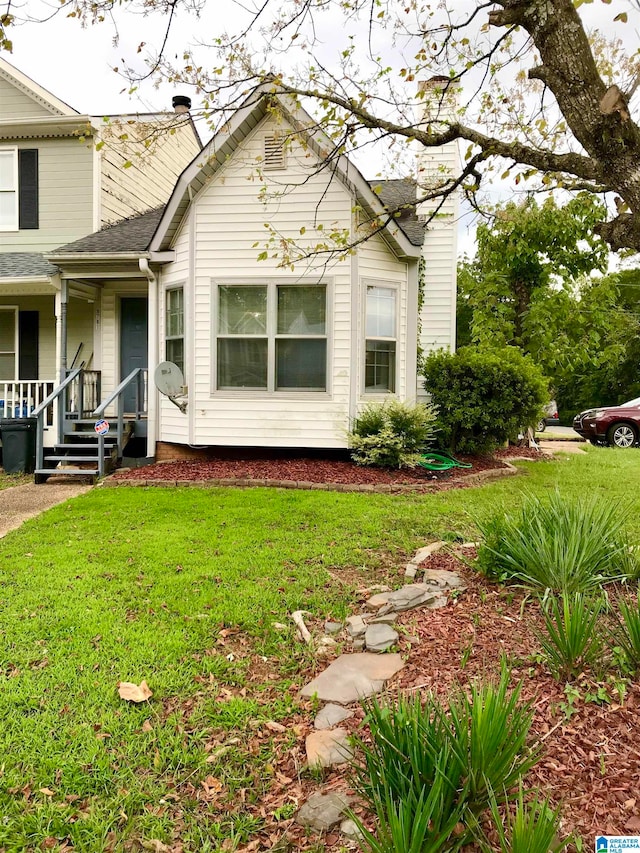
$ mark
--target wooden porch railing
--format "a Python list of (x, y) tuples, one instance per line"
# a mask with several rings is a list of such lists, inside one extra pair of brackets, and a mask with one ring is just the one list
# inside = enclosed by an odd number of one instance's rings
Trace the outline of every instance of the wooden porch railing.
[[(52, 393), (56, 383), (52, 380), (24, 380), (20, 381), (10, 381), (0, 382), (0, 418), (5, 419), (29, 417), (36, 408)], [(44, 425), (49, 428), (54, 422), (53, 406), (49, 406), (44, 413)]]

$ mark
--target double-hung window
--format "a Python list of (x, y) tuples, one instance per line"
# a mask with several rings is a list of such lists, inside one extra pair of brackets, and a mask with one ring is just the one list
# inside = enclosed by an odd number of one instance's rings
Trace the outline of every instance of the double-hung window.
[(318, 284), (291, 285), (273, 282), (268, 284), (221, 284), (217, 288), (216, 369), (216, 386), (217, 390), (248, 389), (267, 391), (326, 391), (327, 385), (326, 286)]
[(365, 351), (365, 393), (395, 392), (396, 388), (397, 301), (397, 288), (373, 284), (366, 284), (365, 323), (366, 334)]
[(0, 231), (18, 231), (18, 154), (16, 148), (1, 148), (0, 153)]
[(18, 309), (14, 307), (2, 307), (0, 309), (0, 381), (15, 381), (18, 377), (18, 346), (17, 321)]
[(38, 157), (38, 149), (18, 149), (14, 147), (0, 147), (0, 231), (13, 231), (39, 228), (38, 194), (39, 190)]
[(184, 294), (183, 287), (166, 290), (166, 297), (165, 351), (167, 360), (176, 364), (184, 374)]

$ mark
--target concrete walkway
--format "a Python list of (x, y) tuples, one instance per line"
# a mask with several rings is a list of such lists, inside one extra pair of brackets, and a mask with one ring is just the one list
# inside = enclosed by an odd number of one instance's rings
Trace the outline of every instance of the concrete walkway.
[(559, 440), (548, 440), (542, 439), (538, 441), (542, 450), (554, 453), (581, 454), (585, 454), (586, 443), (581, 443), (573, 441)]
[(71, 482), (49, 483), (39, 485), (29, 483), (0, 490), (0, 539), (9, 532), (20, 527), (24, 521), (34, 517), (56, 505), (88, 491), (92, 486)]

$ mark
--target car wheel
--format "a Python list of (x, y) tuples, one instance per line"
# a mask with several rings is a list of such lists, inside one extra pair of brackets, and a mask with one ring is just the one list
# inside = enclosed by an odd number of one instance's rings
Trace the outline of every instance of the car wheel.
[(618, 423), (611, 426), (607, 434), (609, 442), (612, 446), (625, 449), (634, 446), (637, 442), (637, 431), (631, 424), (625, 423)]
[(536, 427), (536, 431), (539, 432), (544, 432), (546, 427), (546, 423), (544, 420), (540, 420), (537, 425)]

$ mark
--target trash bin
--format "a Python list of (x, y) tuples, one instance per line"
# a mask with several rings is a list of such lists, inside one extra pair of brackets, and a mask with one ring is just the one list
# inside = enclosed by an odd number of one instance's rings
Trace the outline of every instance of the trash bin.
[(5, 473), (32, 473), (35, 468), (36, 438), (37, 418), (14, 418), (12, 419), (0, 419), (0, 437), (2, 441), (2, 454), (3, 466)]

